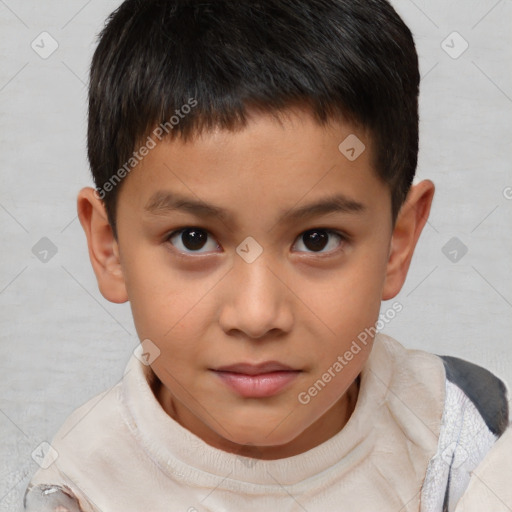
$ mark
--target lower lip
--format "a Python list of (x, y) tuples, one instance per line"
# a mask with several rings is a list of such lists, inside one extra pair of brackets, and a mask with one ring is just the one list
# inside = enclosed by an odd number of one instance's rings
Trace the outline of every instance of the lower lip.
[(242, 396), (248, 398), (260, 398), (272, 396), (281, 391), (296, 378), (300, 371), (281, 371), (255, 375), (251, 375), (229, 372), (215, 371), (225, 384)]

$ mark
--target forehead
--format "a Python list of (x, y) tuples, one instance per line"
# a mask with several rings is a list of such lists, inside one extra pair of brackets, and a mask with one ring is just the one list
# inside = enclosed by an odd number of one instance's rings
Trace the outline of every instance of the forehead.
[(304, 206), (327, 196), (342, 209), (349, 211), (363, 210), (369, 195), (385, 194), (387, 188), (381, 182), (372, 166), (372, 142), (366, 130), (356, 126), (332, 121), (324, 125), (318, 124), (309, 113), (298, 110), (290, 110), (279, 119), (267, 114), (252, 115), (245, 127), (234, 131), (218, 128), (203, 132), (189, 140), (176, 139), (159, 141), (127, 177), (119, 201), (147, 215), (163, 215), (178, 204), (191, 206), (188, 210), (225, 218), (248, 211), (264, 213), (264, 209), (273, 208), (272, 214), (284, 219), (291, 205)]

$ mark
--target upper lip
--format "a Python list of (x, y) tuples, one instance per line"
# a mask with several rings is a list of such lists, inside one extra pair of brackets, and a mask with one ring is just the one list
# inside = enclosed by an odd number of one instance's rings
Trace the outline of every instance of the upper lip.
[(262, 374), (279, 371), (299, 371), (291, 367), (276, 361), (268, 361), (257, 364), (247, 363), (239, 363), (215, 368), (214, 371), (231, 372), (252, 375)]

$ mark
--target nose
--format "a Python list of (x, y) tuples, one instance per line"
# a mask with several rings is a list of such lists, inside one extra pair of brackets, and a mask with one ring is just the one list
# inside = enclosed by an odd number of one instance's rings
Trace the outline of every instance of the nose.
[(226, 291), (219, 319), (220, 325), (227, 334), (242, 333), (247, 337), (254, 339), (260, 339), (270, 334), (275, 336), (291, 330), (293, 324), (292, 293), (286, 284), (286, 280), (280, 275), (278, 265), (263, 252), (255, 261), (249, 263), (237, 256), (232, 269), (227, 276)]

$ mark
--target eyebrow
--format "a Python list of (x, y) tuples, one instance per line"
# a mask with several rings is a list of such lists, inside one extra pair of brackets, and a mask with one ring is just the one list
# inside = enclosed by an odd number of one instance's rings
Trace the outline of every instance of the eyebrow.
[[(231, 218), (229, 211), (217, 206), (189, 197), (166, 191), (158, 191), (152, 195), (144, 207), (144, 211), (148, 214), (156, 216), (165, 215), (174, 211), (183, 211), (202, 218), (212, 217), (216, 217), (222, 220), (230, 220)], [(334, 213), (354, 213), (363, 212), (367, 209), (363, 204), (348, 197), (342, 194), (336, 194), (297, 208), (286, 210), (282, 210), (278, 218), (278, 222), (282, 223), (298, 221), (313, 217)]]

